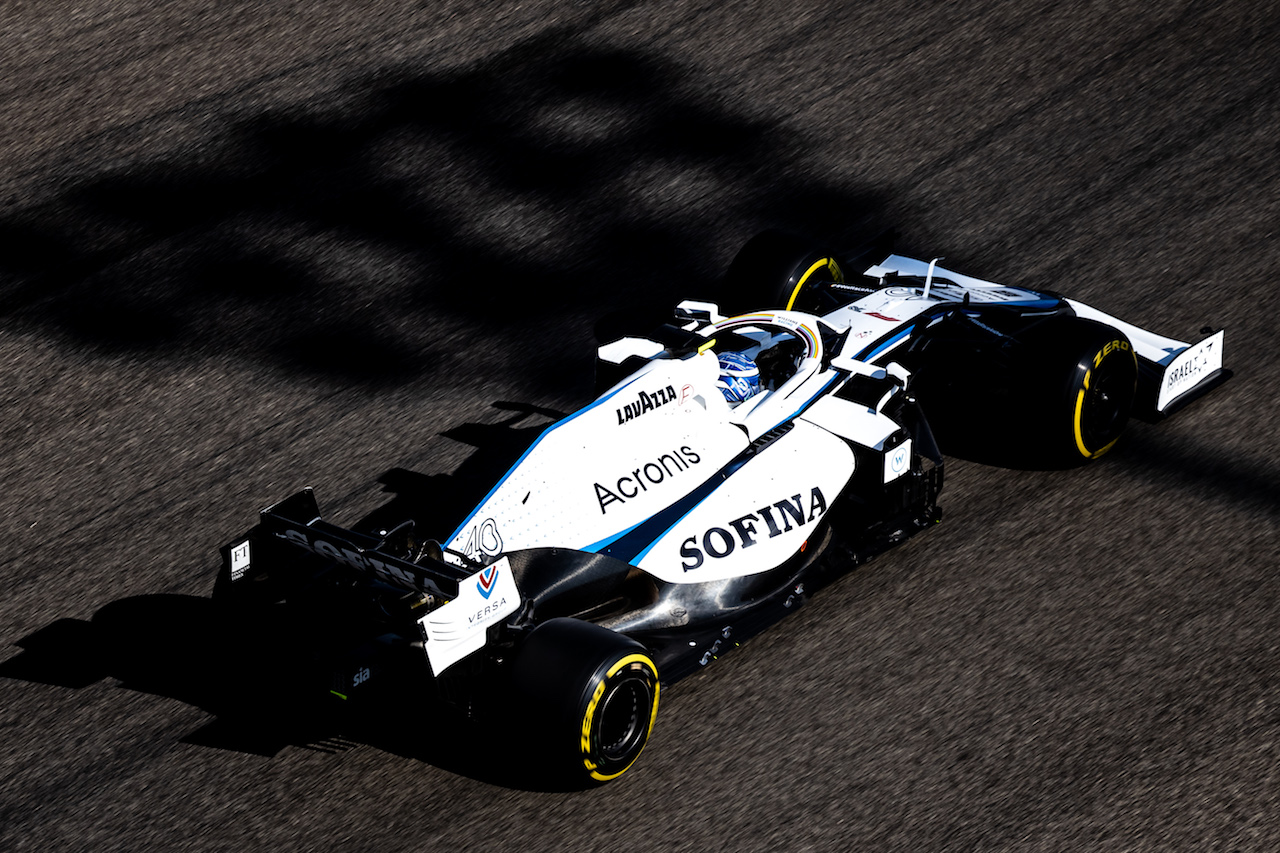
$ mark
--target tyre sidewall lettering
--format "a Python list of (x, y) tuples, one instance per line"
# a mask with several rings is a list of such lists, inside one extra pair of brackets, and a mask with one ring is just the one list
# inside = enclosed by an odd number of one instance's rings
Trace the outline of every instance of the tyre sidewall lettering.
[(1085, 404), (1090, 388), (1091, 381), (1104, 366), (1121, 354), (1126, 353), (1134, 360), (1136, 371), (1136, 356), (1131, 344), (1123, 338), (1114, 338), (1099, 348), (1087, 364), (1081, 364), (1084, 369), (1083, 376), (1073, 390), (1076, 390), (1072, 415), (1072, 427), (1076, 448), (1084, 459), (1096, 459), (1110, 450), (1118, 442), (1119, 435), (1097, 448), (1089, 447), (1085, 437)]
[[(583, 715), (580, 733), (580, 746), (583, 764), (590, 776), (598, 781), (608, 781), (622, 774), (634, 764), (646, 744), (656, 718), (660, 689), (655, 666), (646, 654), (635, 653), (619, 659), (597, 681)], [(598, 737), (596, 715), (610, 683), (619, 673), (634, 665), (638, 665), (651, 689), (649, 716), (645, 724), (644, 734), (634, 754), (626, 758), (620, 767), (610, 768), (602, 772), (602, 764), (596, 761), (595, 742)]]

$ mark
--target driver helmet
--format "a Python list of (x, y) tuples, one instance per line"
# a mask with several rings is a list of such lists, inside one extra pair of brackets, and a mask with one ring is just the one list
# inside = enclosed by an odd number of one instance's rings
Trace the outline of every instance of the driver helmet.
[(727, 352), (719, 356), (719, 378), (715, 386), (720, 390), (727, 402), (733, 404), (742, 402), (759, 393), (761, 389), (759, 370), (755, 362), (744, 354), (737, 352)]

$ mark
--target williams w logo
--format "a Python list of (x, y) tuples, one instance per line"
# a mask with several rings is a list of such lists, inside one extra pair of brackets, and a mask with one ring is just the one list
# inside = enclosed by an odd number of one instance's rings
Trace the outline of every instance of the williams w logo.
[(498, 567), (494, 565), (487, 568), (482, 571), (476, 585), (479, 592), (487, 600), (492, 593), (498, 576)]

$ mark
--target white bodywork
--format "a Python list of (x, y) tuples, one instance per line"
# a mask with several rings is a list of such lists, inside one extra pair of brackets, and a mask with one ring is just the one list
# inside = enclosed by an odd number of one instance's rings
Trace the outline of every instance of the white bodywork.
[(714, 384), (719, 371), (715, 354), (708, 352), (682, 360), (657, 360), (586, 408), (548, 428), (454, 534), (446, 546), (479, 560), (509, 551), (539, 547), (561, 547), (587, 551), (598, 550), (699, 486), (747, 446), (747, 436), (730, 422), (728, 406)]
[[(933, 278), (928, 295), (924, 295), (921, 287), (887, 287), (824, 317), (823, 321), (838, 328), (849, 327), (852, 339), (878, 340), (887, 332), (939, 302), (961, 302), (967, 294), (971, 304), (998, 303), (1033, 305), (1043, 298), (1035, 292), (966, 276), (920, 260), (893, 255), (864, 271), (867, 276), (883, 279), (890, 274)], [(1205, 340), (1192, 344), (1153, 333), (1068, 297), (1067, 302), (1079, 317), (1098, 321), (1122, 331), (1130, 340), (1137, 355), (1164, 368), (1156, 405), (1156, 412), (1164, 412), (1173, 402), (1223, 366), (1224, 332), (1220, 331)], [(905, 336), (856, 353), (858, 358), (877, 361), (907, 340)]]
[[(487, 627), (515, 611), (520, 599), (504, 553), (546, 546), (614, 555), (669, 583), (703, 583), (768, 571), (799, 553), (854, 473), (855, 457), (849, 442), (883, 454), (883, 483), (891, 482), (911, 469), (912, 441), (890, 442), (901, 426), (880, 411), (895, 389), (871, 406), (830, 395), (848, 376), (893, 377), (902, 388), (908, 373), (892, 360), (893, 351), (910, 340), (913, 319), (940, 303), (1007, 304), (1053, 312), (1059, 301), (1036, 292), (964, 276), (923, 261), (893, 255), (864, 272), (882, 280), (893, 274), (925, 280), (883, 286), (823, 317), (780, 311), (725, 318), (712, 303), (684, 302), (686, 315), (703, 317), (684, 326), (708, 339), (703, 349), (682, 358), (660, 358), (664, 345), (644, 338), (625, 338), (599, 348), (601, 361), (619, 364), (632, 355), (652, 360), (587, 407), (548, 428), (446, 542), (446, 548), (491, 566), (462, 583), (459, 597), (421, 620), (429, 656), (436, 673), (482, 647)], [(716, 387), (718, 364), (712, 345), (717, 332), (728, 330), (757, 342), (749, 357), (789, 334), (808, 346), (793, 377), (780, 386), (731, 408)], [(1138, 355), (1165, 368), (1156, 408), (1159, 412), (1222, 366), (1222, 332), (1194, 345), (1156, 335), (1069, 299), (1076, 314), (1117, 327), (1130, 338)], [(841, 351), (824, 366), (819, 323), (847, 336)], [(759, 452), (742, 456), (750, 443), (772, 438)], [(788, 423), (792, 427), (777, 436), (770, 431)]]
[(502, 558), (459, 584), (458, 596), (420, 619), (419, 624), (426, 639), (426, 652), (433, 671), (437, 674), (485, 645), (487, 628), (501, 621), (518, 609), (521, 599), (507, 559)]
[(743, 467), (699, 503), (637, 558), (637, 565), (659, 578), (673, 582), (702, 582), (757, 573), (778, 566), (800, 550), (832, 502), (840, 494), (854, 470), (853, 452), (843, 440), (801, 419), (794, 428)]
[[(446, 546), (482, 562), (521, 548), (554, 547), (598, 553), (647, 522), (645, 547), (624, 557), (659, 578), (673, 582), (703, 581), (768, 570), (798, 551), (808, 530), (853, 475), (854, 457), (845, 439), (880, 452), (899, 427), (876, 406), (864, 406), (829, 395), (847, 375), (898, 376), (905, 385), (906, 373), (892, 361), (893, 351), (911, 339), (911, 321), (939, 303), (1006, 304), (1052, 312), (1059, 301), (1033, 291), (966, 276), (928, 262), (892, 255), (864, 272), (886, 285), (820, 318), (798, 312), (772, 311), (726, 318), (710, 303), (683, 302), (683, 310), (704, 314), (710, 322), (690, 322), (685, 328), (707, 338), (704, 351), (681, 358), (659, 358), (663, 345), (645, 338), (625, 338), (600, 348), (600, 358), (619, 364), (630, 355), (655, 359), (589, 406), (549, 428), (453, 534)], [(799, 338), (808, 348), (785, 385), (730, 408), (716, 388), (717, 358), (711, 347), (717, 333), (729, 330), (756, 341), (762, 350), (785, 334)], [(1222, 333), (1194, 345), (1159, 336), (1069, 299), (1076, 313), (1125, 331), (1139, 356), (1166, 368), (1157, 406), (1160, 411), (1221, 365)], [(732, 488), (707, 484), (751, 443), (780, 425), (795, 421), (793, 430), (732, 475)], [(902, 475), (910, 464), (910, 443), (885, 452), (883, 478), (886, 483)], [(848, 334), (846, 344), (825, 370), (819, 323)], [(651, 517), (697, 492), (697, 500), (662, 529), (653, 530)], [(805, 507), (803, 524), (798, 519), (797, 501)], [(913, 278), (895, 285), (890, 275)]]
[[(794, 312), (770, 312), (725, 319), (701, 331), (709, 341), (704, 351), (681, 358), (655, 359), (583, 410), (549, 427), (455, 532), (445, 546), (479, 560), (526, 548), (555, 547), (602, 553), (631, 533), (646, 538), (621, 556), (657, 578), (674, 583), (703, 582), (771, 570), (799, 552), (854, 473), (854, 455), (845, 437), (879, 450), (898, 425), (873, 409), (824, 396), (846, 373), (821, 368), (823, 351), (815, 317)], [(797, 337), (808, 347), (790, 380), (731, 409), (715, 386), (719, 361), (710, 346), (718, 330), (730, 328), (766, 348), (780, 336)], [(656, 355), (653, 342), (630, 337), (601, 348), (601, 356), (619, 362), (631, 355)], [(780, 425), (795, 422), (790, 430), (729, 471), (726, 467), (754, 441)], [(885, 464), (885, 481), (901, 475), (910, 459), (910, 446), (893, 450)], [(864, 365), (865, 371), (884, 377), (884, 370)]]

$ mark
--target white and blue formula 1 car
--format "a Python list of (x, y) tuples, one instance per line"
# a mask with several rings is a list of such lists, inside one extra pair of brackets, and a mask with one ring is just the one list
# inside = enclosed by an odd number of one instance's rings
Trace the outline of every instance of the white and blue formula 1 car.
[(852, 253), (830, 254), (788, 235), (768, 231), (746, 244), (731, 267), (716, 301), (685, 301), (659, 328), (609, 341), (598, 349), (598, 398), (545, 429), (452, 532), (433, 540), (432, 518), (391, 518), (383, 511), (350, 530), (323, 521), (309, 488), (261, 512), (257, 526), (225, 547), (215, 597), (237, 605), (322, 610), (352, 651), (335, 657), (333, 693), (353, 698), (384, 674), (381, 659), (403, 660), (470, 713), (517, 720), (561, 767), (589, 782), (615, 779), (634, 763), (655, 724), (660, 688), (696, 671), (791, 611), (833, 577), (938, 522), (944, 449), (1004, 464), (1068, 466), (1099, 457), (1114, 445), (1130, 415), (1158, 421), (1224, 381), (1222, 331), (1192, 343), (1162, 337), (1057, 294), (991, 283), (890, 253), (887, 237)]

